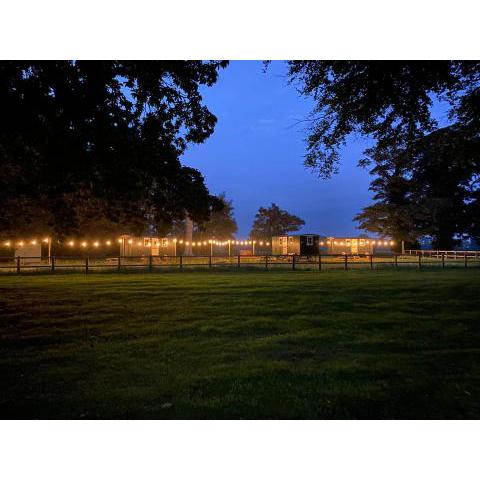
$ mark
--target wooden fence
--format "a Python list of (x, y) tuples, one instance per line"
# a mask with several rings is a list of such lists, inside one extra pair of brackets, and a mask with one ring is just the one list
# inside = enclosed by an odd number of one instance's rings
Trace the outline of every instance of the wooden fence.
[(421, 255), (422, 257), (437, 258), (457, 259), (459, 258), (480, 259), (480, 251), (459, 251), (451, 250), (453, 251), (445, 250), (405, 250), (405, 255), (412, 255), (416, 256)]
[(423, 268), (471, 267), (480, 266), (480, 255), (471, 255), (472, 251), (454, 256), (441, 252), (429, 255), (419, 252), (415, 254), (413, 252), (406, 254), (351, 255), (337, 254), (325, 254), (313, 256), (285, 255), (257, 255), (213, 256), (157, 256), (101, 257), (62, 257), (58, 256), (46, 257), (0, 257), (0, 274), (79, 272), (87, 274), (94, 272), (150, 272), (166, 270), (209, 269), (217, 268), (244, 269), (271, 269), (286, 268), (294, 270), (310, 269), (319, 270), (341, 269), (345, 270), (358, 269), (404, 268), (408, 267)]

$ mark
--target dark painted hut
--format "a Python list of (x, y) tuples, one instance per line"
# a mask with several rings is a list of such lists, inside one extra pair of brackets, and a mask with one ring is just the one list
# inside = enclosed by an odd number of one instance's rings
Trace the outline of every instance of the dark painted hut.
[(316, 234), (300, 234), (296, 235), (276, 236), (272, 237), (272, 255), (318, 255), (319, 251), (320, 236)]

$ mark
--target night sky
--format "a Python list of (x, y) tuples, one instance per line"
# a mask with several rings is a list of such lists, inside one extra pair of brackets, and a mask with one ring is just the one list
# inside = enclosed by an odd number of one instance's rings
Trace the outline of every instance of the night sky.
[(272, 202), (305, 220), (303, 232), (316, 233), (324, 235), (345, 236), (360, 233), (352, 217), (371, 202), (371, 194), (368, 190), (370, 179), (368, 171), (357, 166), (362, 152), (368, 145), (368, 140), (360, 137), (351, 137), (342, 150), (340, 172), (329, 180), (323, 180), (302, 165), (306, 149), (305, 138), (305, 123), (300, 121), (306, 118), (313, 104), (312, 100), (300, 96), (294, 86), (287, 83), (285, 62), (272, 62), (265, 73), (263, 63), (258, 61), (233, 61), (227, 68), (221, 71), (218, 81), (213, 87), (202, 89), (205, 103), (218, 119), (214, 134), (204, 144), (191, 146), (182, 159), (184, 164), (197, 168), (203, 173), (208, 187), (213, 194), (225, 193), (232, 200), (239, 229), (238, 237), (247, 237), (259, 206), (269, 206)]

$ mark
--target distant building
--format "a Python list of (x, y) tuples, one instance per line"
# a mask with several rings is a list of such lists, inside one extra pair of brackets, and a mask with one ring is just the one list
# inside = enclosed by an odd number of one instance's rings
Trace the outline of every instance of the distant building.
[(319, 251), (320, 236), (315, 234), (302, 234), (298, 235), (276, 236), (272, 237), (272, 255), (318, 255)]
[(380, 253), (392, 253), (393, 242), (385, 240), (378, 240), (362, 237), (329, 237), (320, 243), (320, 247), (321, 253), (334, 254), (362, 255)]
[(176, 249), (177, 249), (176, 240), (171, 238), (163, 237), (165, 238), (151, 237), (136, 237), (128, 235), (124, 235), (120, 237), (120, 256), (124, 257), (133, 256), (152, 256), (167, 255), (172, 256), (177, 254)]
[(272, 238), (272, 255), (316, 255), (321, 254), (342, 255), (360, 255), (380, 253), (391, 253), (393, 248), (393, 242), (385, 240), (378, 240), (361, 237), (327, 237), (314, 234), (301, 234), (297, 235), (276, 236)]

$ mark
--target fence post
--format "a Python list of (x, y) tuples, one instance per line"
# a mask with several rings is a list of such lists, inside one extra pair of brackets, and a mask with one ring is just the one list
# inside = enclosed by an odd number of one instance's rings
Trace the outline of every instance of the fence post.
[(241, 265), (241, 257), (239, 253), (237, 260), (237, 265), (239, 269)]
[(153, 269), (152, 259), (152, 255), (150, 255), (149, 258), (149, 272), (151, 273)]
[(268, 255), (265, 255), (265, 268), (268, 269)]
[(395, 254), (395, 266), (397, 269), (398, 265), (398, 256), (399, 255)]
[(85, 262), (85, 273), (88, 274), (89, 268), (89, 259), (90, 258), (86, 257)]
[(51, 272), (54, 273), (55, 271), (55, 258), (53, 255), (50, 260), (51, 260)]
[(419, 253), (418, 256), (418, 266), (420, 270), (421, 267), (421, 253)]
[(119, 255), (117, 263), (117, 271), (120, 272), (121, 270), (121, 258)]
[(319, 271), (323, 270), (322, 269), (322, 259), (321, 254), (319, 254), (318, 265)]
[(445, 268), (445, 253), (442, 252), (442, 268)]
[(347, 270), (348, 270), (348, 256), (349, 255), (345, 254), (344, 259), (344, 269)]
[(183, 257), (184, 256), (180, 255), (179, 260), (179, 268), (182, 269), (183, 269)]
[(370, 254), (370, 269), (373, 270), (373, 254)]
[(22, 257), (18, 256), (16, 258), (16, 270), (18, 274), (20, 273), (21, 263), (20, 258)]
[(212, 257), (210, 254), (209, 259), (209, 268), (212, 268)]
[(292, 270), (295, 270), (296, 257), (295, 253), (292, 258)]
[(467, 255), (465, 252), (464, 257), (464, 265), (466, 269), (467, 267)]

